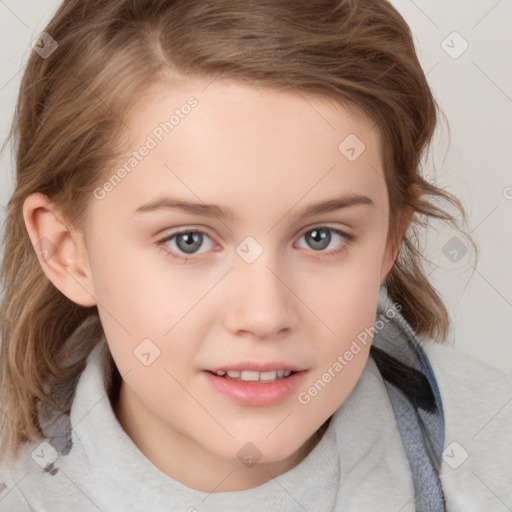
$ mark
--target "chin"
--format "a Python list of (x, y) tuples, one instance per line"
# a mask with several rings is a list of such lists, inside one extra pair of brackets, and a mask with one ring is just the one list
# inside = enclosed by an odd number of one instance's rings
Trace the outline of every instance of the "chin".
[(311, 441), (311, 436), (307, 436), (299, 438), (296, 432), (293, 438), (289, 435), (290, 430), (283, 429), (279, 436), (277, 432), (272, 433), (267, 438), (260, 433), (256, 436), (245, 435), (232, 440), (228, 449), (221, 455), (234, 462), (241, 462), (246, 465), (254, 462), (258, 464), (277, 464), (281, 463), (299, 458), (302, 460), (304, 451)]

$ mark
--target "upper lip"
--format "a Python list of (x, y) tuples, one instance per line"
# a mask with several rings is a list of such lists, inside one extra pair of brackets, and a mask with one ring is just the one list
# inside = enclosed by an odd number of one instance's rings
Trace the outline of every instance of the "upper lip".
[(218, 366), (207, 370), (214, 373), (218, 371), (245, 371), (243, 370), (258, 372), (260, 373), (281, 370), (289, 370), (293, 372), (303, 371), (305, 369), (298, 366), (287, 363), (277, 362), (269, 362), (263, 363), (252, 361), (246, 361), (248, 362), (243, 362)]

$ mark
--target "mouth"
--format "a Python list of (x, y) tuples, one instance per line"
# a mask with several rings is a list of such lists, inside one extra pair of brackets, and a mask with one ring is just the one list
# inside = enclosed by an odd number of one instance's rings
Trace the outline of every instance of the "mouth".
[(274, 370), (262, 372), (247, 370), (218, 370), (214, 372), (210, 371), (215, 376), (231, 380), (242, 382), (250, 382), (273, 383), (287, 378), (291, 375), (298, 372), (287, 369), (281, 369), (277, 370)]
[(265, 364), (247, 363), (241, 363), (234, 366), (220, 367), (202, 372), (212, 389), (233, 401), (248, 406), (266, 406), (275, 405), (288, 399), (296, 392), (304, 380), (308, 370), (282, 363)]

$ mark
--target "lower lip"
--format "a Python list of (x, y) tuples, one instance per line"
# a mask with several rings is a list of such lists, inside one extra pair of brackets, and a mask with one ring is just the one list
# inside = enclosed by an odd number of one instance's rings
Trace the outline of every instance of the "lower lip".
[(225, 395), (234, 401), (241, 404), (251, 406), (268, 406), (277, 404), (283, 401), (297, 391), (307, 371), (302, 371), (291, 374), (290, 376), (274, 382), (265, 383), (261, 382), (247, 382), (239, 381), (217, 376), (210, 372), (204, 371), (209, 384), (217, 391)]

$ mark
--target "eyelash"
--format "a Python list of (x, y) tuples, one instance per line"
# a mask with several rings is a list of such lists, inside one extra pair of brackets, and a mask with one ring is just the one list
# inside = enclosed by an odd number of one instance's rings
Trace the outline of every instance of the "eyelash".
[[(324, 251), (318, 251), (310, 250), (314, 253), (313, 258), (318, 259), (326, 257), (334, 257), (339, 256), (346, 251), (349, 245), (356, 241), (356, 236), (332, 227), (322, 225), (318, 225), (308, 229), (301, 234), (301, 237), (308, 233), (317, 230), (324, 230), (333, 232), (346, 239), (341, 248), (332, 250), (328, 252)], [(196, 233), (204, 235), (211, 239), (211, 238), (206, 232), (196, 229), (184, 229), (172, 233), (164, 238), (156, 242), (156, 245), (165, 251), (166, 255), (185, 263), (189, 260), (194, 258), (194, 254), (190, 257), (177, 255), (174, 251), (169, 249), (166, 245), (166, 243), (182, 234), (196, 234)]]

